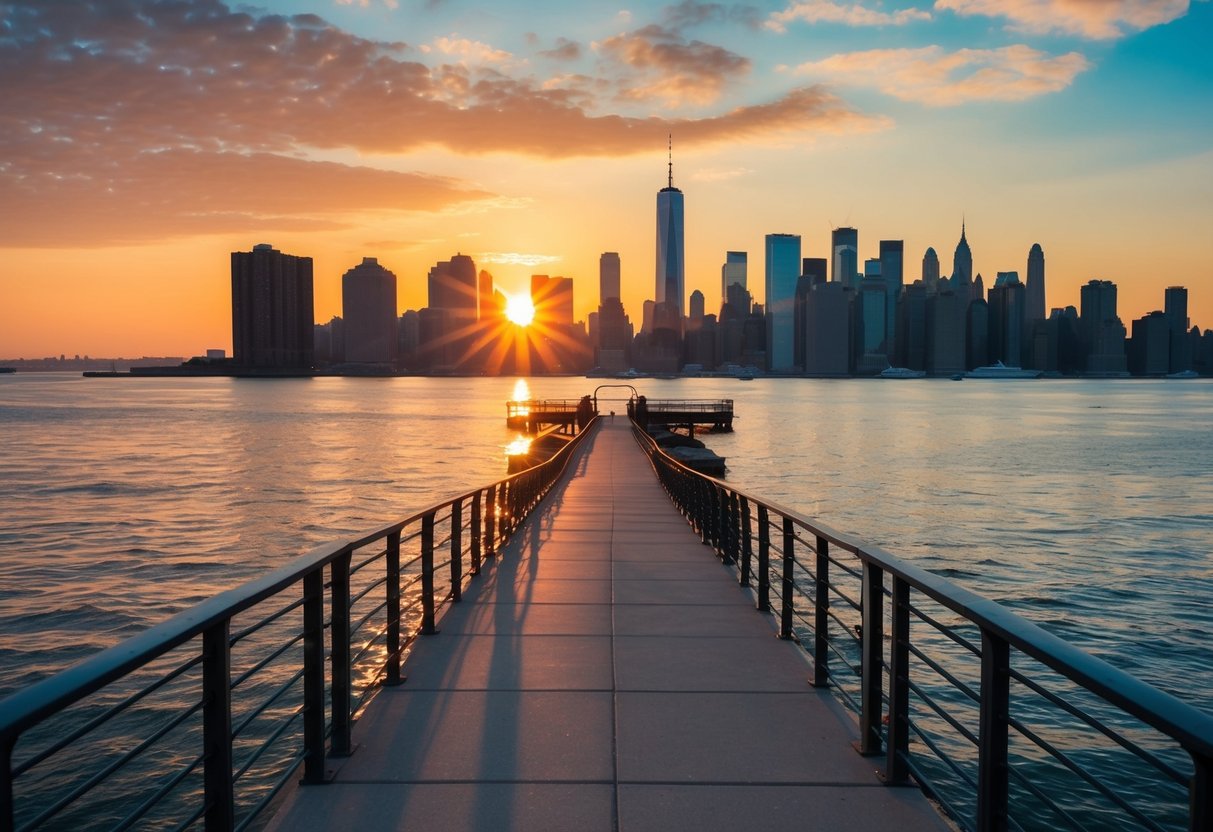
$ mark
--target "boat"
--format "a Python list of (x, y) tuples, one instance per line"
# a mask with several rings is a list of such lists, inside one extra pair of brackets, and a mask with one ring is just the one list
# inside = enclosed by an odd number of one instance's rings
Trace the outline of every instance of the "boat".
[(993, 364), (977, 368), (964, 374), (966, 378), (985, 379), (1034, 379), (1040, 377), (1043, 372), (1039, 370), (1025, 369), (1020, 367), (1004, 365), (1000, 360)]
[(1170, 373), (1165, 376), (1166, 379), (1178, 380), (1199, 378), (1199, 373), (1193, 370), (1190, 369), (1186, 370)]
[(887, 379), (910, 379), (925, 378), (926, 372), (903, 367), (894, 367), (890, 366), (880, 372), (879, 377)]

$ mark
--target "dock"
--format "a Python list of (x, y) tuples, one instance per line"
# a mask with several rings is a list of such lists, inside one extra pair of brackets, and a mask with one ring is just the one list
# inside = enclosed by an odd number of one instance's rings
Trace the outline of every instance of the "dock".
[(640, 832), (644, 830), (795, 830), (940, 832), (948, 827), (916, 787), (886, 787), (877, 774), (881, 760), (856, 753), (857, 724), (827, 690), (810, 686), (811, 664), (795, 642), (777, 639), (773, 616), (756, 611), (754, 596), (691, 528), (664, 492), (625, 419), (603, 421), (572, 461), (568, 473), (437, 622), (439, 634), (420, 637), (403, 668), (406, 682), (382, 690), (353, 729), (353, 755), (327, 761), (334, 769), (330, 784), (294, 787), (270, 822), (269, 830), (556, 830)]

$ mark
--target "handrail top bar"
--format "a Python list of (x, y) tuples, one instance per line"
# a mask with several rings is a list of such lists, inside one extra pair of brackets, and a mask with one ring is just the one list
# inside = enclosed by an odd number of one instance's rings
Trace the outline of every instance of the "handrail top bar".
[[(181, 645), (223, 620), (231, 618), (297, 583), (306, 575), (327, 565), (346, 553), (396, 532), (426, 516), (492, 487), (497, 487), (527, 473), (528, 469), (495, 482), (432, 505), (402, 520), (369, 532), (351, 540), (320, 544), (285, 564), (238, 586), (221, 592), (119, 643), (104, 649), (59, 672), (14, 692), (0, 700), (0, 748), (14, 741), (21, 733), (52, 714), (97, 691), (135, 669)], [(535, 467), (557, 464), (577, 443), (569, 442), (550, 458)], [(586, 433), (598, 421), (596, 416), (580, 434)]]
[(664, 452), (648, 434), (633, 423), (634, 430), (665, 458), (666, 462), (792, 521), (796, 525), (831, 542), (907, 582), (932, 599), (1006, 641), (1020, 651), (1121, 708), (1127, 713), (1177, 740), (1189, 751), (1213, 759), (1213, 716), (1101, 659), (1078, 648), (1000, 604), (895, 556), (879, 547), (864, 545), (851, 536), (812, 521), (801, 514), (771, 501), (757, 498), (723, 481), (695, 471)]

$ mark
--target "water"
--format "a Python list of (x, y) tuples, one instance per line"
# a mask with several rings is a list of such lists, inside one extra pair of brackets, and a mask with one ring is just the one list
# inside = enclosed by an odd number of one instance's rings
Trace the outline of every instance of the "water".
[[(1213, 711), (1213, 387), (1205, 381), (1057, 381), (1011, 382), (644, 379), (635, 383), (650, 398), (735, 398), (736, 433), (707, 436), (709, 446), (729, 459), (729, 482), (890, 551), (1004, 603), (1065, 638), (1204, 710)], [(87, 379), (63, 374), (0, 375), (0, 694), (44, 676), (321, 543), (390, 522), (431, 503), (505, 475), (504, 449), (516, 435), (504, 427), (504, 401), (513, 397), (572, 398), (591, 392), (598, 381), (580, 378), (508, 379)]]

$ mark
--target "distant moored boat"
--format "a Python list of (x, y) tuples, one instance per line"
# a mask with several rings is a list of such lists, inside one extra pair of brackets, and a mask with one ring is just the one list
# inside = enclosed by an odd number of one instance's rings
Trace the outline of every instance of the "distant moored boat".
[(1004, 365), (1000, 360), (994, 364), (976, 368), (966, 373), (965, 378), (988, 379), (1034, 379), (1041, 376), (1042, 371), (1026, 369), (1019, 367)]
[(903, 367), (894, 367), (890, 366), (880, 372), (879, 377), (887, 379), (913, 379), (924, 378), (926, 374), (923, 370), (915, 370)]

